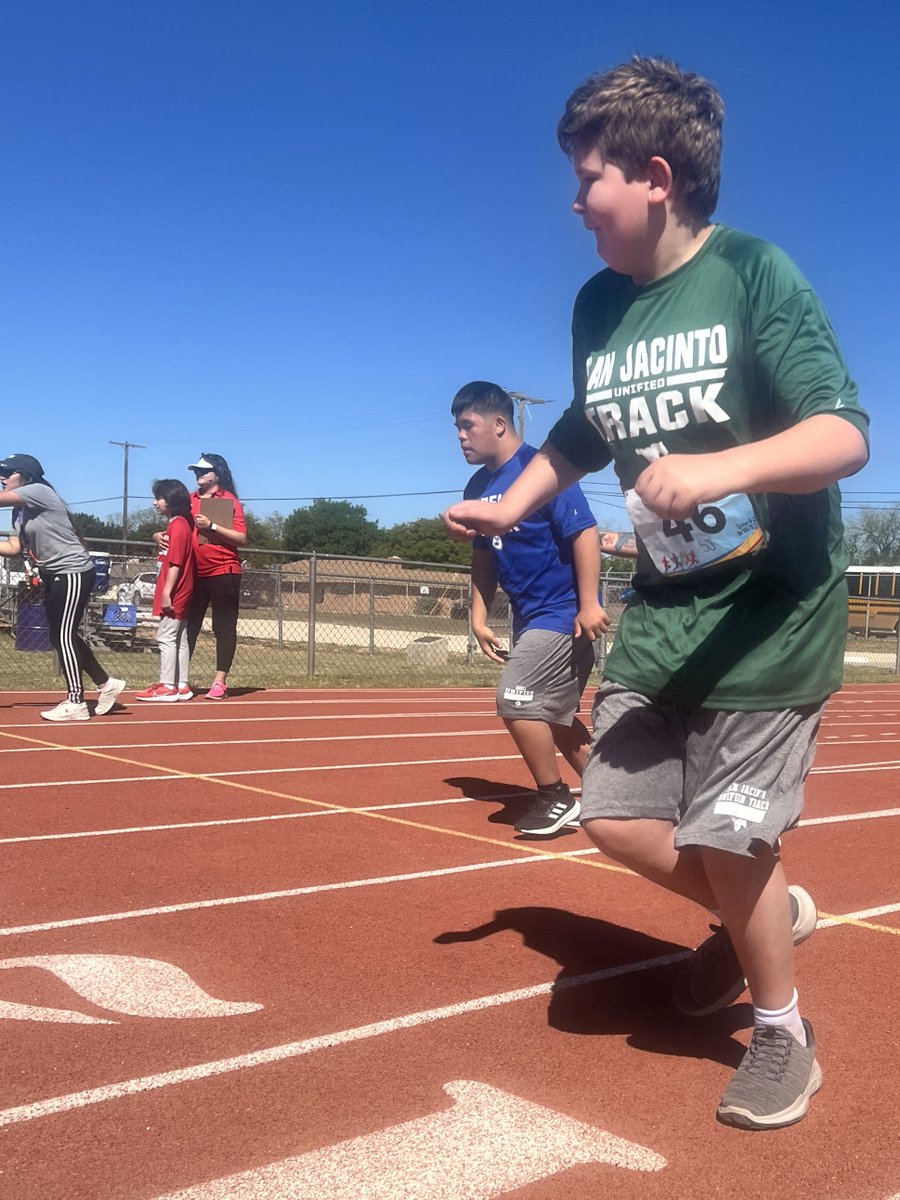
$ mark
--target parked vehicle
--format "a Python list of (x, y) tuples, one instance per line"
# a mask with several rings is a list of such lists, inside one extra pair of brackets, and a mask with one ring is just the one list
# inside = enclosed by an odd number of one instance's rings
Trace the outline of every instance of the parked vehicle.
[(117, 589), (117, 600), (119, 604), (131, 604), (138, 606), (152, 603), (155, 592), (157, 579), (157, 570), (142, 571), (132, 579), (119, 585)]

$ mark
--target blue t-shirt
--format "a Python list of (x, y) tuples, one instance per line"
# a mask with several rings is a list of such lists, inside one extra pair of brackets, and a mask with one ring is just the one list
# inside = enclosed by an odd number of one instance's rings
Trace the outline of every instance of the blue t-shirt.
[[(575, 483), (502, 536), (475, 536), (474, 548), (492, 551), (500, 585), (509, 598), (513, 612), (513, 633), (516, 638), (528, 628), (538, 628), (571, 635), (578, 604), (571, 540), (574, 534), (597, 525), (580, 486)], [(464, 499), (497, 502), (538, 451), (523, 443), (513, 456), (492, 474), (485, 466), (472, 477), (464, 492)]]

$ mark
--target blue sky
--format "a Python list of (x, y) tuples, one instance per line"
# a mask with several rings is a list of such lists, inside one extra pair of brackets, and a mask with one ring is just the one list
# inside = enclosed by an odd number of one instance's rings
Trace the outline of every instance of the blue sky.
[[(487, 378), (552, 403), (531, 407), (526, 436), (538, 444), (570, 398), (569, 322), (576, 289), (601, 265), (571, 206), (574, 179), (553, 132), (567, 96), (587, 75), (637, 53), (666, 55), (716, 81), (726, 101), (726, 147), (718, 219), (781, 244), (821, 294), (873, 422), (873, 461), (844, 488), (848, 510), (899, 502), (900, 426), (892, 397), (900, 366), (895, 57), (900, 15), (887, 3), (681, 3), (586, 4), (583, 0), (447, 1), (185, 0), (10, 0), (0, 16), (0, 153), (3, 162), (0, 375), (3, 450), (33, 453), (71, 506), (101, 516), (121, 511), (123, 453), (108, 440), (147, 444), (130, 452), (130, 510), (146, 506), (154, 477), (180, 476), (202, 450), (225, 454), (250, 509), (286, 513), (315, 496), (356, 497), (383, 526), (440, 512), (470, 473), (457, 448), (448, 411), (453, 392), (471, 378)], [(587, 480), (593, 506), (604, 525), (622, 524), (622, 508), (611, 472)]]

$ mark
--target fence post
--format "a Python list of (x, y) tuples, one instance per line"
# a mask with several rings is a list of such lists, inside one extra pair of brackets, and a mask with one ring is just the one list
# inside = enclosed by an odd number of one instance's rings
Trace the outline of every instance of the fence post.
[(374, 655), (375, 651), (375, 585), (373, 579), (369, 581), (369, 653)]
[(279, 648), (283, 648), (284, 644), (284, 622), (283, 599), (283, 576), (282, 563), (275, 563), (276, 610), (277, 630), (277, 641)]
[(309, 587), (308, 610), (308, 639), (307, 662), (307, 675), (312, 678), (315, 674), (316, 609), (316, 554), (312, 552), (309, 562)]

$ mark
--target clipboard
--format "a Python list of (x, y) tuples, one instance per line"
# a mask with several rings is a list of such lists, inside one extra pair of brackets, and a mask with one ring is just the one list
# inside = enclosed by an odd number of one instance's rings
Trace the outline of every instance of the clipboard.
[[(199, 513), (209, 518), (211, 522), (229, 528), (233, 528), (234, 514), (234, 500), (222, 497), (212, 497), (200, 499)], [(197, 534), (199, 544), (204, 545), (215, 541), (198, 529)]]

